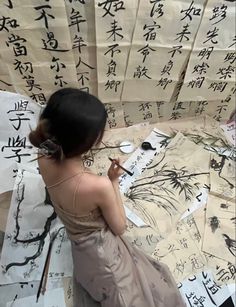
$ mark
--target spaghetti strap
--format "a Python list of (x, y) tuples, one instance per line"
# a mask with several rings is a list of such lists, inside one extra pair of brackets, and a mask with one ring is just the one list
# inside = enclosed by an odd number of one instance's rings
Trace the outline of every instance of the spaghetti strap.
[(72, 175), (59, 181), (54, 184), (47, 186), (47, 189), (49, 189), (57, 186), (64, 182), (73, 178), (80, 174), (85, 173), (83, 172), (79, 172), (77, 173)]
[(82, 177), (83, 173), (81, 173), (81, 175), (79, 178), (77, 184), (76, 182), (76, 186), (73, 194), (73, 199), (72, 206), (74, 210), (75, 207), (76, 193), (77, 193), (80, 182), (81, 177)]
[(91, 173), (91, 171), (81, 171), (79, 172), (78, 172), (74, 174), (59, 181), (51, 185), (47, 186), (47, 189), (49, 189), (57, 186), (64, 182), (73, 178), (80, 174), (89, 173)]

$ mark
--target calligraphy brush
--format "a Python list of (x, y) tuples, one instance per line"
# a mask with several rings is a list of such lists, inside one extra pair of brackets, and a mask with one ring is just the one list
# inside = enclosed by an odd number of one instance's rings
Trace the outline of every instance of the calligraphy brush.
[[(38, 292), (37, 290), (36, 303), (37, 303), (40, 296), (40, 294), (42, 290), (43, 289), (45, 293), (46, 287), (47, 275), (46, 275), (48, 271), (49, 267), (49, 263), (52, 247), (55, 240), (57, 236), (61, 229), (65, 228), (64, 227), (60, 227), (57, 232), (53, 234), (52, 238), (51, 238), (47, 254), (43, 270), (39, 285)], [(44, 279), (45, 277), (45, 281)]]
[(131, 176), (133, 175), (133, 173), (122, 166), (117, 162), (116, 163), (116, 160), (109, 157), (107, 158), (112, 162), (114, 162), (115, 160), (115, 165), (116, 165), (126, 172), (128, 174)]
[(18, 294), (16, 294), (10, 306), (11, 307), (13, 307), (16, 300), (18, 296)]

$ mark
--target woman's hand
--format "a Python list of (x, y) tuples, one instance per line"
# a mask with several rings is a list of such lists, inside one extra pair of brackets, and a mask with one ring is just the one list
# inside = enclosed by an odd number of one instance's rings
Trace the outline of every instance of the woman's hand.
[(120, 160), (118, 157), (117, 159), (113, 159), (113, 160), (108, 170), (108, 173), (107, 174), (110, 180), (110, 181), (114, 181), (118, 179), (123, 173), (123, 170), (117, 165), (116, 164), (116, 163), (120, 164)]

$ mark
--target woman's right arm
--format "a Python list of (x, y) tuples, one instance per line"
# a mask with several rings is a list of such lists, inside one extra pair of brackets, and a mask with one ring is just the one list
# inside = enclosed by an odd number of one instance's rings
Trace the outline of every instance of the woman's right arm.
[(119, 188), (119, 183), (118, 178), (122, 173), (121, 169), (116, 166), (114, 162), (113, 162), (110, 167), (108, 171), (108, 177), (100, 177), (100, 184), (98, 193), (99, 197), (99, 202), (98, 204), (107, 223), (113, 232), (113, 233), (117, 235), (121, 235), (125, 231), (126, 227), (126, 217), (124, 208)]
[(117, 201), (120, 207), (121, 211), (121, 213), (125, 221), (126, 221), (126, 216), (124, 208), (123, 203), (120, 192), (119, 183), (119, 177), (123, 174), (123, 170), (116, 165), (116, 162), (120, 163), (120, 162), (119, 158), (113, 160), (108, 170), (108, 177), (110, 180), (114, 189), (116, 195)]

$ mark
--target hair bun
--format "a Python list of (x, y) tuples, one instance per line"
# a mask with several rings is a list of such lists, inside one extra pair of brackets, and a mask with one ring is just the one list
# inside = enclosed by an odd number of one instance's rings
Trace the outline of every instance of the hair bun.
[(35, 130), (32, 130), (29, 135), (29, 139), (32, 144), (33, 145), (38, 148), (39, 148), (41, 143), (45, 142), (49, 137), (48, 128), (48, 121), (44, 119), (39, 121), (38, 125)]

